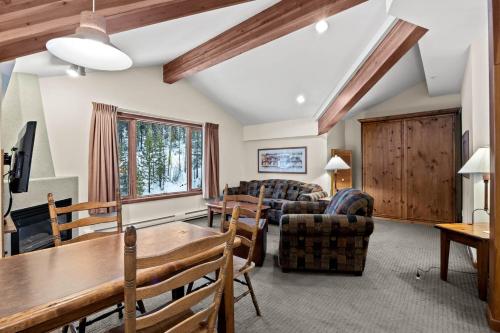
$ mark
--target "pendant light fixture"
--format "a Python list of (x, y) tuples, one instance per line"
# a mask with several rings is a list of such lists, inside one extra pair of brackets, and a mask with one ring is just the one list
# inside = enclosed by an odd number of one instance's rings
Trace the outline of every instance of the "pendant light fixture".
[(81, 14), (80, 26), (76, 29), (76, 34), (71, 36), (52, 39), (47, 42), (46, 46), (49, 52), (55, 56), (65, 61), (78, 66), (96, 70), (113, 71), (124, 70), (132, 67), (132, 60), (128, 55), (111, 44), (110, 39), (106, 30), (106, 19), (95, 12), (95, 0), (93, 0), (93, 6), (92, 11), (83, 11)]

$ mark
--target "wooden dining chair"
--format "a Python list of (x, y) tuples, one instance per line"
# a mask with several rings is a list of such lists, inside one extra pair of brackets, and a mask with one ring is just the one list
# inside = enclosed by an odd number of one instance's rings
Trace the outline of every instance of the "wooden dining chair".
[[(235, 303), (250, 294), (258, 317), (261, 313), (249, 274), (255, 267), (253, 260), (253, 256), (256, 243), (259, 226), (262, 223), (261, 218), (261, 210), (263, 203), (265, 187), (261, 185), (259, 197), (255, 197), (246, 195), (238, 195), (233, 199), (234, 195), (227, 195), (228, 191), (228, 185), (226, 185), (224, 192), (223, 204), (222, 204), (224, 212), (228, 201), (232, 201), (236, 199), (240, 202), (248, 202), (257, 204), (257, 208), (255, 211), (240, 207), (240, 216), (236, 224), (238, 237), (241, 239), (241, 246), (248, 247), (248, 253), (245, 259), (237, 256), (233, 256), (234, 277), (234, 281), (246, 286), (249, 289), (234, 299)], [(227, 230), (228, 225), (227, 220), (221, 223), (221, 231)], [(242, 275), (246, 281), (239, 280)], [(251, 235), (249, 238), (244, 235)]]
[[(109, 331), (115, 333), (119, 332), (132, 333), (139, 332), (143, 333), (164, 332), (168, 333), (215, 332), (215, 325), (223, 291), (228, 261), (231, 255), (236, 232), (236, 224), (239, 214), (239, 207), (235, 207), (232, 212), (232, 218), (227, 232), (205, 238), (156, 256), (137, 258), (136, 231), (134, 227), (127, 227), (125, 234), (125, 324)], [(142, 316), (136, 317), (135, 300), (152, 298), (169, 292), (211, 273), (216, 273), (217, 277), (215, 282), (181, 298), (173, 300), (165, 305)], [(175, 264), (180, 261), (192, 261), (194, 266), (160, 282), (142, 287), (138, 287), (137, 276), (137, 269), (152, 269), (170, 264)], [(209, 304), (197, 312), (193, 312), (192, 308), (206, 299), (210, 299)]]
[[(240, 212), (238, 220), (236, 223), (237, 232), (238, 236), (241, 240), (241, 245), (248, 248), (247, 256), (242, 258), (233, 254), (233, 271), (234, 281), (246, 286), (248, 290), (233, 299), (235, 303), (250, 294), (258, 317), (261, 313), (251, 281), (249, 273), (256, 267), (252, 259), (256, 243), (259, 226), (263, 221), (261, 221), (261, 208), (263, 204), (264, 192), (264, 186), (261, 186), (259, 198), (248, 196), (249, 202), (257, 204), (257, 209), (254, 211), (240, 206)], [(228, 191), (228, 185), (225, 186), (222, 207), (221, 232), (225, 232), (229, 228), (229, 223), (225, 218), (229, 212), (226, 204), (231, 201), (245, 202), (243, 195), (227, 195)], [(188, 294), (210, 284), (215, 280), (208, 275), (203, 278), (211, 282), (194, 289), (194, 281), (188, 285), (187, 292)], [(245, 281), (238, 279), (243, 276)], [(246, 235), (250, 235), (249, 239)]]
[[(261, 186), (260, 191), (259, 197), (255, 197), (250, 195), (244, 195), (240, 194), (234, 195), (228, 195), (228, 186), (226, 183), (223, 193), (222, 212), (226, 211), (228, 202), (238, 202), (241, 204), (250, 203), (258, 206), (259, 214), (259, 218), (261, 215), (261, 208), (263, 200), (264, 190), (264, 185)], [(241, 210), (245, 207), (240, 207), (240, 220), (243, 218), (253, 218), (254, 215), (250, 216), (245, 216), (243, 211)], [(225, 232), (224, 223), (220, 223), (220, 228), (221, 232)], [(222, 214), (221, 222), (224, 219), (227, 220), (227, 214)], [(246, 208), (245, 212), (249, 210)], [(260, 201), (260, 206), (259, 204)]]
[[(52, 193), (48, 193), (48, 199), (49, 213), (54, 241), (55, 247), (98, 238), (122, 232), (122, 218), (120, 194), (117, 189), (116, 196), (116, 200), (109, 202), (85, 202), (63, 207), (56, 207), (54, 197)], [(111, 223), (116, 224), (116, 230), (107, 232), (94, 232), (81, 235), (65, 241), (61, 240), (61, 232), (87, 226), (98, 225), (96, 224)], [(76, 213), (86, 211), (107, 211), (110, 209), (116, 212), (104, 215), (85, 217), (72, 221), (68, 223), (60, 224), (58, 220), (58, 216), (70, 213)], [(78, 329), (78, 333), (84, 333), (86, 327), (107, 317), (118, 312), (119, 318), (123, 318), (123, 304), (118, 304), (116, 309), (105, 313), (91, 320), (84, 318), (80, 319)], [(137, 307), (143, 313), (145, 313), (145, 308), (143, 302), (138, 302)], [(63, 329), (63, 333), (66, 333), (71, 327), (66, 325)]]
[[(75, 204), (64, 207), (56, 207), (53, 194), (49, 192), (48, 199), (49, 213), (54, 241), (55, 246), (59, 246), (63, 245), (101, 237), (122, 232), (122, 210), (120, 197), (119, 193), (116, 193), (116, 200), (109, 202), (87, 202)], [(116, 223), (116, 230), (107, 232), (94, 232), (81, 235), (68, 240), (62, 241), (61, 238), (61, 231), (70, 230), (82, 227), (95, 225), (104, 223)], [(59, 224), (58, 220), (58, 216), (64, 214), (98, 210), (99, 211), (107, 210), (109, 209), (115, 210), (115, 213), (98, 216), (91, 216), (78, 219), (68, 223)]]

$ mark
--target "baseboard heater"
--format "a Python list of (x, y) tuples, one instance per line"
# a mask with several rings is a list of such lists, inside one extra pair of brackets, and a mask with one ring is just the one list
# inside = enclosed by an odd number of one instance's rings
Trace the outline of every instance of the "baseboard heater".
[[(204, 217), (208, 215), (207, 209), (201, 209), (197, 210), (187, 212), (149, 219), (124, 224), (124, 226), (132, 225), (138, 229), (146, 228), (168, 223), (177, 222), (181, 222), (188, 221)], [(103, 231), (114, 230), (116, 227), (106, 227), (104, 228), (97, 228), (93, 231)]]

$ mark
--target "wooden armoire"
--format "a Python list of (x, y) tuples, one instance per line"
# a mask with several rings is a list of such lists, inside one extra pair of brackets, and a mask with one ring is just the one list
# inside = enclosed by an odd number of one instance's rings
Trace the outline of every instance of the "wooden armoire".
[(359, 120), (362, 126), (362, 167), (363, 189), (375, 198), (374, 215), (379, 217), (435, 223), (456, 222), (460, 221), (461, 203), (461, 180), (457, 174), (461, 158), (459, 109), (437, 111)]

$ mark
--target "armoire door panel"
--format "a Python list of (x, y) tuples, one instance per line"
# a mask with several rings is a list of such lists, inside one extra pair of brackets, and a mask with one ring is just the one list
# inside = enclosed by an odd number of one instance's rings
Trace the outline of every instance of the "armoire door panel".
[(363, 190), (371, 195), (375, 198), (374, 207), (374, 215), (383, 217), (398, 218), (402, 218), (402, 162), (402, 136), (403, 132), (402, 121), (392, 121), (386, 122), (364, 123), (362, 127), (363, 153)]
[(404, 126), (406, 143), (404, 164), (405, 178), (406, 215), (408, 219), (433, 222), (455, 222), (456, 217), (455, 198), (455, 159), (455, 116), (452, 114), (440, 116), (409, 119), (404, 120)]

